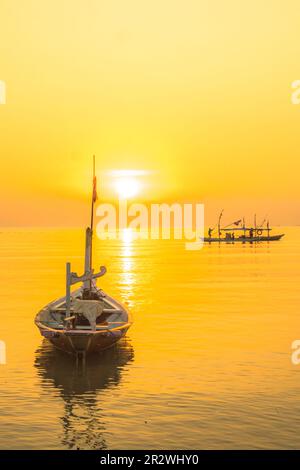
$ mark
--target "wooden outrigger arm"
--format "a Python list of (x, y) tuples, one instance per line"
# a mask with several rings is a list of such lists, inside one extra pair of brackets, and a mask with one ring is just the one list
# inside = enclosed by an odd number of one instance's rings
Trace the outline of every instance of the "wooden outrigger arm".
[(105, 266), (101, 266), (99, 272), (94, 274), (94, 270), (86, 272), (81, 276), (78, 276), (77, 273), (71, 272), (70, 273), (70, 285), (76, 284), (76, 283), (80, 282), (84, 282), (88, 280), (92, 280), (98, 278), (102, 276), (106, 273), (106, 268)]

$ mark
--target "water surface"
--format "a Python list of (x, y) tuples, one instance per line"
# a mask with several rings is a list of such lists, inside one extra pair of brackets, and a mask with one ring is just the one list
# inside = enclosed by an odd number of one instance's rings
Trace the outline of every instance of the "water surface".
[(296, 448), (300, 446), (300, 366), (291, 364), (291, 342), (300, 338), (299, 284), (300, 280), (300, 228), (287, 228), (283, 241), (258, 245), (210, 245), (199, 251), (186, 251), (182, 241), (132, 241), (127, 233), (122, 241), (97, 241), (94, 259), (96, 265), (105, 264), (109, 270), (101, 282), (102, 288), (126, 304), (134, 315), (134, 323), (127, 336), (117, 347), (89, 361), (86, 370), (77, 370), (73, 361), (42, 340), (33, 322), (36, 312), (47, 303), (63, 293), (65, 282), (65, 260), (72, 261), (72, 269), (82, 274), (84, 235), (82, 230), (42, 229), (4, 229), (0, 234), (1, 317), (0, 338), (7, 344), (7, 365), (0, 365), (0, 449), (7, 449), (122, 449), (157, 448), (182, 449), (205, 448), (213, 449), (240, 448)]

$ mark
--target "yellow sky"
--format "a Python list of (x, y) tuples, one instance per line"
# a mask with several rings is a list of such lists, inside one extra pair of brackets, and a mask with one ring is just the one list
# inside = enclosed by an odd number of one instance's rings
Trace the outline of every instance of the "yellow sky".
[[(224, 207), (231, 214), (269, 213), (274, 223), (300, 224), (300, 160), (300, 106), (291, 105), (291, 82), (300, 78), (299, 1), (255, 0), (244, 2), (233, 0), (203, 1), (179, 0), (112, 0), (108, 1), (92, 0), (0, 0), (0, 78), (7, 84), (7, 104), (0, 106), (0, 150), (1, 160), (0, 197), (1, 225), (79, 225), (85, 220), (92, 154), (96, 153), (99, 180), (105, 178), (107, 170), (130, 169), (149, 171), (149, 177), (143, 177), (144, 190), (141, 196), (148, 200), (205, 202), (208, 218), (215, 218), (215, 212)], [(104, 184), (101, 196), (106, 197)]]

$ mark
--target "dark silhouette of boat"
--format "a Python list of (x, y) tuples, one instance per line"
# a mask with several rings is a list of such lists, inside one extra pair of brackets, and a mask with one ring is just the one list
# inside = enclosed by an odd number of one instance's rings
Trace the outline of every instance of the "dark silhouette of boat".
[[(223, 209), (219, 216), (218, 223), (212, 228), (208, 228), (208, 236), (202, 238), (201, 240), (208, 243), (234, 243), (238, 242), (243, 243), (248, 243), (267, 242), (280, 240), (285, 235), (283, 234), (270, 235), (272, 229), (269, 224), (269, 221), (264, 220), (260, 225), (257, 225), (256, 220), (256, 214), (254, 218), (254, 226), (245, 226), (245, 219), (240, 219), (229, 224), (224, 227), (221, 227), (221, 220), (223, 213)], [(217, 236), (213, 236), (214, 231), (217, 231)], [(265, 222), (267, 226), (264, 226)]]

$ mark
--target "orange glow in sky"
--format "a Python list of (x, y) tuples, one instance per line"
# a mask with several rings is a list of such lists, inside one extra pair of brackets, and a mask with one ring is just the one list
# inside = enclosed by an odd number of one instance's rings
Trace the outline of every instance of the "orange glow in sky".
[(173, 0), (145, 2), (138, 0), (113, 0), (109, 2), (75, 0), (29, 1), (2, 0), (0, 20), (0, 79), (6, 82), (6, 104), (0, 106), (0, 152), (1, 156), (0, 199), (1, 225), (80, 225), (85, 221), (90, 197), (92, 155), (96, 153), (99, 196), (103, 199), (112, 197), (111, 188), (117, 178), (108, 172), (137, 171), (135, 176), (119, 176), (119, 195), (158, 201), (204, 202), (208, 224), (223, 207), (229, 218), (268, 214), (273, 224), (300, 224), (300, 158), (300, 106), (291, 104), (292, 82), (300, 77), (300, 49), (299, 34), (300, 6), (298, 1), (277, 2), (273, 0), (245, 2), (234, 0), (210, 2)]

